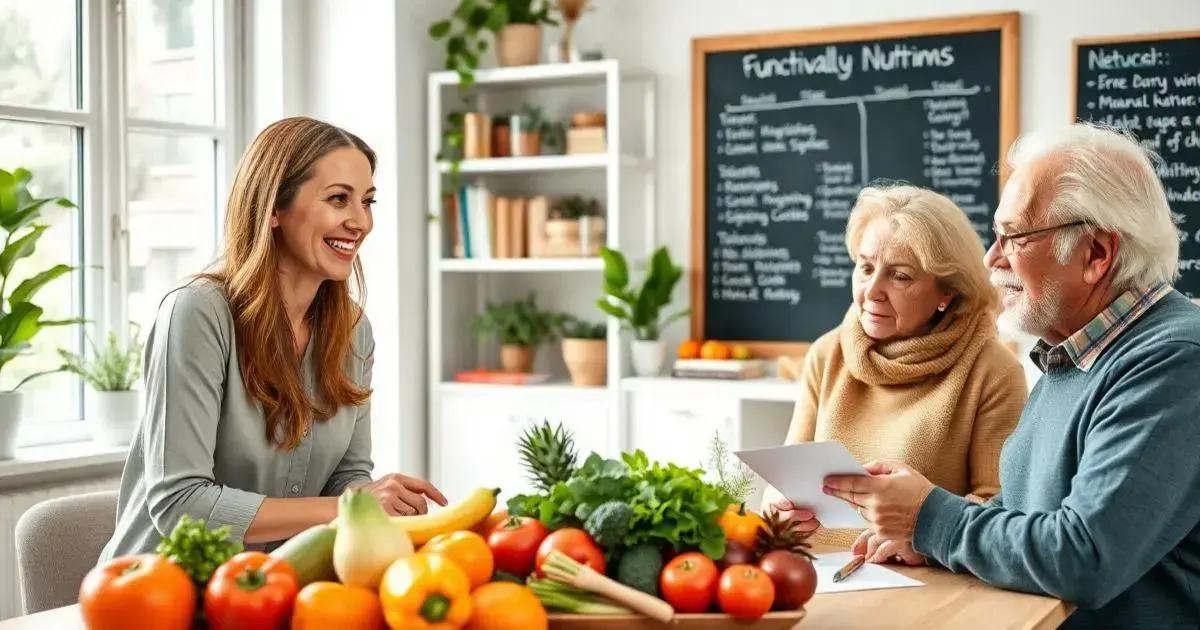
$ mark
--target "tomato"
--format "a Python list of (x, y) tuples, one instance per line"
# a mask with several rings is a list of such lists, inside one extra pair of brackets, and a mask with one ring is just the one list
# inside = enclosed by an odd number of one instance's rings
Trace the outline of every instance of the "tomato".
[(436, 536), (422, 547), (421, 553), (435, 553), (444, 556), (459, 566), (467, 575), (473, 589), (490, 581), (493, 573), (494, 565), (493, 553), (482, 536), (472, 531), (459, 531)]
[(773, 608), (780, 610), (792, 610), (799, 609), (812, 598), (816, 590), (817, 576), (811, 560), (805, 555), (784, 550), (775, 550), (764, 555), (758, 564), (759, 568), (770, 577), (775, 586), (775, 597)]
[(211, 629), (218, 630), (229, 628), (286, 628), (298, 589), (298, 582), (295, 570), (285, 561), (257, 551), (248, 551), (237, 554), (218, 567), (208, 583), (204, 598), (204, 610)]
[(523, 578), (527, 576), (534, 570), (539, 546), (547, 536), (548, 530), (539, 520), (528, 517), (512, 517), (495, 528), (489, 535), (487, 541), (494, 557), (494, 569)]
[(374, 591), (333, 582), (313, 582), (303, 588), (295, 599), (291, 630), (323, 630), (334, 627), (338, 630), (385, 630), (386, 626), (378, 594)]
[(719, 575), (714, 562), (702, 553), (691, 552), (677, 555), (664, 568), (660, 576), (660, 590), (664, 599), (679, 613), (703, 613), (709, 609), (715, 597)]
[(185, 630), (191, 627), (195, 610), (196, 594), (192, 581), (184, 570), (157, 554), (121, 556), (92, 569), (83, 580), (79, 595), (81, 613), (86, 627), (92, 630), (113, 630), (129, 628), (132, 620), (136, 620), (137, 630)]
[(546, 630), (548, 626), (548, 614), (538, 598), (529, 588), (522, 585), (502, 582), (485, 584), (472, 593), (472, 614), (465, 626), (465, 630)]
[(770, 577), (761, 570), (751, 565), (734, 565), (726, 569), (720, 578), (717, 595), (721, 610), (739, 620), (755, 620), (763, 616), (772, 606), (775, 593), (775, 587)]
[(540, 575), (542, 566), (552, 551), (556, 550), (577, 561), (590, 567), (602, 576), (605, 572), (606, 566), (604, 554), (602, 550), (585, 531), (575, 528), (564, 528), (551, 533), (540, 545), (537, 552), (536, 565)]
[(737, 506), (733, 506), (721, 515), (718, 522), (724, 531), (727, 540), (735, 541), (751, 550), (756, 549), (758, 544), (758, 533), (760, 528), (764, 527), (765, 523), (761, 516), (754, 512), (746, 510), (744, 504)]

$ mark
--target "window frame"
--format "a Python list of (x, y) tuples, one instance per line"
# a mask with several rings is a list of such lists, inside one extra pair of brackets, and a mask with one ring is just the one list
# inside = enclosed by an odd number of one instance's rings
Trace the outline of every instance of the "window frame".
[[(125, 0), (76, 0), (77, 13), (76, 42), (76, 110), (24, 106), (0, 103), (0, 120), (69, 126), (75, 130), (80, 176), (77, 186), (81, 216), (79, 222), (83, 280), (73, 290), (92, 331), (115, 330), (123, 341), (127, 340), (129, 326), (115, 326), (117, 322), (130, 322), (128, 300), (130, 291), (129, 216), (126, 173), (129, 134), (143, 132), (205, 138), (214, 143), (213, 224), (217, 246), (223, 241), (224, 199), (244, 144), (243, 127), (246, 99), (241, 90), (246, 69), (244, 39), (246, 17), (236, 0), (213, 0), (213, 39), (220, 44), (214, 52), (214, 122), (209, 126), (127, 116), (125, 82)], [(18, 448), (87, 440), (91, 438), (81, 395), (79, 419), (43, 422), (22, 420), (18, 441)], [(85, 328), (77, 329), (82, 341)], [(79, 382), (81, 394), (87, 386)]]

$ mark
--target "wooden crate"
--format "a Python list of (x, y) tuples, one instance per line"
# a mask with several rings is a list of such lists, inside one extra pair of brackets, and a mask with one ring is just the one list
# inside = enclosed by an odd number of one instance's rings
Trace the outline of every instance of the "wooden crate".
[(799, 625), (805, 614), (803, 610), (796, 611), (772, 612), (754, 622), (739, 622), (724, 614), (680, 614), (669, 624), (663, 624), (646, 617), (638, 615), (589, 615), (555, 614), (549, 615), (549, 626), (551, 630), (660, 630), (667, 628), (682, 630), (715, 630), (731, 628), (745, 628), (755, 630), (789, 630)]

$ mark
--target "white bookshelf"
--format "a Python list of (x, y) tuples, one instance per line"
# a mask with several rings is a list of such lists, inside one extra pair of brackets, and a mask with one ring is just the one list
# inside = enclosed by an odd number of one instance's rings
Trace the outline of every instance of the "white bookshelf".
[[(444, 491), (456, 494), (485, 483), (519, 490), (521, 476), (515, 462), (517, 434), (537, 417), (562, 421), (574, 432), (580, 452), (595, 450), (614, 456), (623, 444), (622, 379), (630, 374), (627, 340), (622, 339), (617, 321), (605, 317), (594, 304), (601, 295), (603, 261), (599, 258), (454, 258), (446, 249), (446, 228), (441, 221), (431, 221), (428, 230), (428, 377), (430, 477)], [(479, 110), (494, 113), (512, 110), (518, 100), (546, 106), (547, 118), (564, 119), (580, 108), (606, 111), (606, 152), (594, 154), (495, 158), (461, 161), (458, 172), (463, 184), (482, 183), (505, 194), (578, 194), (603, 200), (607, 246), (625, 252), (632, 262), (645, 260), (656, 241), (655, 185), (655, 82), (649, 74), (630, 71), (615, 60), (479, 70), (471, 93)], [(552, 374), (548, 383), (520, 386), (461, 383), (452, 380), (458, 370), (497, 365), (499, 355), (493, 344), (482, 344), (471, 338), (469, 320), (489, 302), (523, 297), (536, 290), (540, 306), (607, 323), (608, 359), (607, 387), (572, 387), (561, 359), (560, 343), (541, 347), (535, 370)], [(462, 109), (456, 72), (435, 72), (428, 76), (427, 211), (431, 216), (442, 217), (441, 193), (450, 180), (450, 164), (437, 160), (445, 115), (452, 109)], [(458, 471), (464, 464), (475, 470), (494, 470), (495, 481)]]

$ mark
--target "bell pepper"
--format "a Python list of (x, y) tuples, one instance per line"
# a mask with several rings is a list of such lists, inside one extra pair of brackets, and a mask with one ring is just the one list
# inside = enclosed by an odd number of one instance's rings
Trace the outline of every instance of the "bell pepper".
[(237, 554), (219, 567), (209, 581), (204, 598), (204, 611), (212, 630), (232, 628), (285, 628), (288, 624), (298, 589), (298, 581), (294, 569), (285, 561), (261, 552), (253, 551)]
[(451, 561), (437, 554), (419, 554), (397, 560), (387, 569), (380, 586), (380, 597), (385, 618), (390, 627), (414, 630), (450, 630), (460, 628), (470, 619), (472, 605), (469, 580), (465, 572)]

